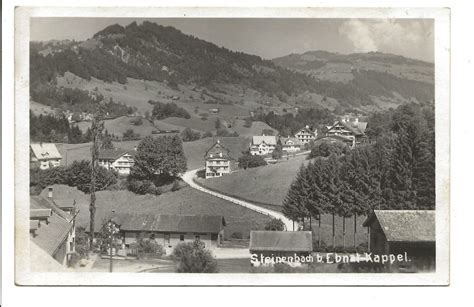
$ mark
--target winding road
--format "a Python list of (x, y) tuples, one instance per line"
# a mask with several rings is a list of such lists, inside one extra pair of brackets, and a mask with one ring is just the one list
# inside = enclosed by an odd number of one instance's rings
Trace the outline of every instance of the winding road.
[[(196, 177), (196, 173), (202, 169), (197, 169), (186, 172), (182, 175), (182, 179), (191, 187), (197, 190), (228, 201), (247, 208), (256, 212), (275, 218), (282, 220), (285, 225), (287, 231), (294, 231), (293, 226), (293, 221), (285, 217), (282, 213), (265, 208), (259, 206), (251, 203), (247, 201), (243, 201), (223, 194), (212, 191), (201, 186), (194, 182), (194, 178)], [(296, 230), (299, 226), (295, 223)]]

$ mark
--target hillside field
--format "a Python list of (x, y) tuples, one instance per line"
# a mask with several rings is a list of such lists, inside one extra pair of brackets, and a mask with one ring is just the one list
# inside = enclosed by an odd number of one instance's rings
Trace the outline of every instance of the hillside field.
[[(307, 163), (306, 156), (301, 156), (275, 164), (261, 167), (244, 170), (240, 170), (228, 175), (219, 178), (205, 179), (197, 179), (199, 184), (230, 196), (234, 196), (241, 199), (253, 202), (257, 205), (260, 203), (271, 205), (266, 207), (275, 210), (279, 210), (291, 184), (295, 178), (299, 168), (303, 163)], [(322, 215), (321, 226), (321, 237), (324, 242), (329, 245), (332, 243), (332, 215)], [(360, 216), (357, 220), (357, 240), (358, 244), (367, 241), (367, 237), (366, 230), (361, 228), (365, 217)], [(354, 219), (349, 217), (346, 221), (346, 245), (351, 245), (353, 241), (354, 225)], [(335, 217), (336, 245), (342, 245), (342, 218)], [(312, 224), (315, 238), (318, 238), (318, 222), (313, 219)]]
[(205, 179), (200, 179), (198, 183), (215, 190), (220, 191), (226, 194), (244, 198), (250, 200), (281, 207), (283, 199), (287, 193), (289, 187), (294, 179), (301, 164), (306, 163), (306, 156), (298, 156), (289, 160), (283, 160), (279, 163), (245, 170), (240, 170), (228, 175), (218, 178)]
[[(96, 205), (97, 203), (96, 219), (99, 221), (104, 219), (110, 215), (113, 209), (118, 213), (138, 213), (163, 214), (208, 215), (223, 215), (227, 224), (225, 228), (225, 237), (229, 238), (232, 233), (237, 232), (242, 232), (244, 239), (248, 237), (251, 230), (263, 229), (265, 224), (269, 219), (268, 217), (245, 208), (195, 190), (189, 187), (185, 187), (175, 192), (169, 192), (159, 196), (147, 195), (138, 195), (128, 191), (101, 191), (96, 193), (97, 198)], [(89, 222), (89, 206), (90, 196), (72, 187), (61, 185), (53, 185), (55, 199), (59, 202), (71, 202), (75, 200), (77, 208), (80, 210), (77, 219), (77, 226), (87, 226)], [(46, 188), (41, 194), (47, 195)]]
[[(214, 137), (210, 138), (206, 138), (191, 142), (184, 142), (183, 145), (185, 155), (187, 159), (187, 164), (188, 170), (204, 167), (204, 156), (206, 151), (219, 139), (222, 144), (230, 150), (232, 156), (236, 159), (240, 156), (242, 151), (247, 150), (251, 139), (243, 137)], [(75, 160), (91, 160), (91, 143), (85, 143), (83, 144), (56, 144), (59, 151), (63, 158), (61, 162), (62, 165), (69, 165)], [(114, 142), (115, 147), (129, 150), (133, 150), (138, 145), (140, 141), (136, 140), (132, 141)]]

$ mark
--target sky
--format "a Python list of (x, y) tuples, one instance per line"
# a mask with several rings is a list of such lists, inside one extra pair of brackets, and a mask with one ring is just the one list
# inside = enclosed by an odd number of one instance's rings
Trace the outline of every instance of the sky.
[(152, 19), (122, 18), (114, 18), (39, 17), (31, 19), (31, 40), (36, 41), (73, 39), (82, 41), (92, 37), (95, 33), (112, 24), (127, 25), (134, 21), (140, 22), (144, 20), (148, 20), (166, 26), (173, 26), (183, 32), (232, 50), (258, 55), (266, 59), (270, 59), (294, 53), (303, 53), (308, 51), (321, 50), (345, 54), (352, 53), (376, 51), (395, 54), (431, 62), (434, 61), (434, 28), (432, 19), (337, 19), (297, 18), (293, 19), (279, 18), (159, 18)]

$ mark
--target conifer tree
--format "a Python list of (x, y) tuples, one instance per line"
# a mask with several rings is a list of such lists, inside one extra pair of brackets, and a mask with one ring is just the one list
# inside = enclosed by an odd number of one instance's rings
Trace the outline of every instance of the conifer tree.
[(341, 183), (339, 171), (339, 162), (336, 156), (333, 153), (326, 162), (326, 166), (323, 173), (325, 178), (326, 185), (324, 191), (328, 202), (327, 211), (329, 213), (332, 215), (332, 244), (335, 248), (335, 216), (337, 213), (338, 208), (342, 205), (341, 192)]

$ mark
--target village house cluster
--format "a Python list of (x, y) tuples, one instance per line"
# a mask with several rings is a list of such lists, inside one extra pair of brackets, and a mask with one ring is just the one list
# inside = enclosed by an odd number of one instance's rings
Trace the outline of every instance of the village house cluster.
[[(341, 143), (346, 145), (350, 148), (354, 148), (358, 145), (365, 143), (367, 139), (365, 132), (367, 127), (367, 122), (362, 122), (357, 118), (351, 118), (347, 116), (337, 121), (333, 125), (326, 127), (326, 133), (319, 135), (317, 129), (308, 125), (297, 131), (294, 136), (286, 136), (264, 135), (253, 136), (248, 151), (252, 155), (262, 156), (269, 159), (279, 145), (283, 155), (293, 155), (306, 149), (311, 142), (323, 141), (333, 143)], [(228, 174), (237, 169), (236, 159), (232, 157), (229, 150), (221, 144), (219, 140), (209, 148), (204, 157), (205, 163), (205, 178), (213, 178), (222, 176)]]

